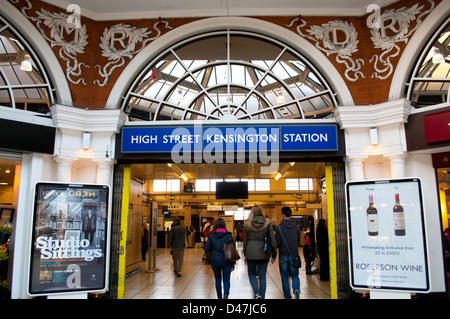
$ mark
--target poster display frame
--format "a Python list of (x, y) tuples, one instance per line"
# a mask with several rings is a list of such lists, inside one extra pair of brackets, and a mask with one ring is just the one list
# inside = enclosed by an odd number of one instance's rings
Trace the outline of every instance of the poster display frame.
[[(69, 183), (39, 181), (34, 185), (35, 194), (33, 204), (33, 210), (28, 274), (27, 293), (31, 296), (45, 296), (87, 293), (91, 292), (104, 293), (108, 288), (110, 248), (110, 238), (111, 198), (110, 186), (105, 184)], [(53, 195), (53, 202), (47, 199)], [(69, 287), (69, 279), (72, 283), (73, 287)], [(47, 200), (46, 207), (41, 203)], [(86, 224), (95, 225), (95, 230), (90, 226)], [(42, 192), (47, 192), (45, 197)]]
[[(350, 286), (356, 290), (387, 291), (421, 293), (426, 293), (431, 290), (429, 257), (427, 247), (426, 223), (421, 179), (416, 177), (351, 181), (345, 183), (346, 209), (348, 238), (350, 282)], [(376, 236), (368, 218), (369, 207), (375, 207), (378, 211), (376, 223), (377, 231)], [(406, 211), (401, 210), (401, 221), (395, 216), (398, 197)], [(397, 233), (400, 223), (403, 230)], [(372, 200), (373, 206), (368, 202)]]

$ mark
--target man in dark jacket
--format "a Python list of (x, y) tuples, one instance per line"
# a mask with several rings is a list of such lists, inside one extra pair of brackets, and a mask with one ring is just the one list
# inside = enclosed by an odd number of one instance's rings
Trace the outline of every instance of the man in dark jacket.
[[(277, 246), (279, 249), (279, 266), (282, 283), (283, 292), (285, 299), (291, 299), (290, 288), (288, 277), (290, 273), (292, 280), (292, 289), (296, 299), (300, 299), (300, 290), (299, 269), (294, 266), (294, 262), (291, 254), (294, 256), (298, 256), (298, 248), (300, 241), (300, 227), (296, 222), (290, 218), (292, 212), (289, 207), (282, 207), (282, 220), (276, 230), (276, 236)], [(285, 240), (284, 241), (279, 231), (282, 231)]]
[(186, 229), (180, 222), (180, 218), (175, 218), (173, 227), (170, 232), (170, 241), (172, 248), (173, 254), (174, 268), (174, 272), (178, 278), (181, 276), (181, 269), (184, 257), (184, 253), (186, 245), (185, 246), (186, 238)]

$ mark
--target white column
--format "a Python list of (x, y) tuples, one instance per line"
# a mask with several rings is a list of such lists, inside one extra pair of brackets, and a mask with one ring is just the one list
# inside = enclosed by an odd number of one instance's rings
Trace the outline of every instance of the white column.
[(405, 155), (401, 155), (391, 156), (389, 157), (391, 169), (391, 178), (402, 178), (406, 176), (406, 175)]
[(54, 160), (57, 162), (57, 172), (56, 181), (59, 182), (71, 182), (71, 172), (73, 160), (71, 159), (58, 157)]
[(347, 162), (349, 167), (350, 175), (350, 180), (354, 181), (357, 180), (364, 180), (365, 176), (364, 171), (364, 159), (360, 158), (353, 158), (347, 157)]
[(113, 169), (114, 162), (110, 160), (108, 161), (98, 161), (97, 164), (97, 172), (96, 181), (98, 184), (111, 185)]

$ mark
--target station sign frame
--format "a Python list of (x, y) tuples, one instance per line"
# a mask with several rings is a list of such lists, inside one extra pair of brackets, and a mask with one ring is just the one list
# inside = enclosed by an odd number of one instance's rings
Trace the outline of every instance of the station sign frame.
[(338, 151), (338, 138), (337, 125), (333, 123), (322, 123), (320, 124), (252, 125), (220, 125), (213, 126), (209, 125), (197, 125), (171, 126), (167, 125), (153, 126), (127, 126), (122, 129), (121, 144), (120, 149), (122, 153), (168, 153), (180, 150), (194, 152), (204, 152), (212, 149), (222, 151), (242, 151), (246, 152), (259, 151), (277, 151), (281, 152), (298, 151)]

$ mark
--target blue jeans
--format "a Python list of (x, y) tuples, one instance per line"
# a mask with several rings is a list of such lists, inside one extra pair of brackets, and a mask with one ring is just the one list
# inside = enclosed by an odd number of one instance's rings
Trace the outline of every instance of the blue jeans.
[[(264, 300), (266, 289), (266, 275), (268, 264), (268, 260), (247, 260), (248, 272), (249, 280), (255, 295), (260, 295)], [(259, 278), (259, 286), (258, 284), (258, 280), (256, 277), (257, 275)]]
[(290, 273), (292, 281), (292, 290), (294, 294), (297, 289), (300, 294), (300, 289), (299, 270), (293, 266), (293, 261), (292, 257), (288, 256), (280, 255), (279, 258), (279, 267), (282, 283), (283, 292), (285, 299), (291, 299), (290, 288), (288, 276)]
[(230, 277), (232, 269), (232, 264), (223, 260), (211, 260), (211, 266), (214, 273), (215, 279), (215, 285), (218, 299), (222, 299), (222, 280), (223, 284), (224, 294), (229, 295), (230, 287)]

